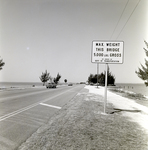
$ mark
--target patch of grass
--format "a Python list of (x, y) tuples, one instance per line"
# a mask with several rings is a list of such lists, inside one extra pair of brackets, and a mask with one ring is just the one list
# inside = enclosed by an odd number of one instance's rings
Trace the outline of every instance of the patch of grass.
[[(84, 94), (78, 95), (54, 115), (50, 120), (47, 125), (43, 126), (34, 134), (18, 149), (21, 150), (38, 150), (42, 149), (55, 150), (110, 150), (147, 150), (148, 143), (147, 145), (148, 138), (147, 133), (143, 131), (137, 123), (131, 122), (129, 118), (125, 117), (121, 112), (102, 114), (104, 104), (101, 100), (102, 97), (97, 96), (100, 101), (96, 102), (97, 101), (91, 101), (94, 97), (94, 95), (89, 96), (89, 101), (85, 100), (88, 95), (83, 93)], [(112, 105), (108, 105), (106, 112), (110, 112), (114, 111)]]
[(118, 88), (113, 88), (115, 89), (111, 88), (113, 89), (109, 89), (110, 91), (120, 95), (124, 97), (130, 98), (136, 100), (148, 100), (146, 97), (139, 93), (129, 92), (131, 91), (126, 91), (122, 89)]

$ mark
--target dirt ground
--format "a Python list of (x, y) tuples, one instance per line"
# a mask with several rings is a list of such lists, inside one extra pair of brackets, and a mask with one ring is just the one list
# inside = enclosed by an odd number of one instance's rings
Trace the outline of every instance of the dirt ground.
[[(106, 113), (104, 113), (104, 106), (103, 97), (95, 94), (91, 94), (85, 88), (75, 97), (60, 110), (49, 120), (48, 124), (46, 124), (40, 128), (24, 143), (17, 150), (148, 150), (148, 133), (135, 122), (133, 122), (126, 116), (124, 116), (124, 112), (120, 111), (114, 110), (112, 104), (107, 104)], [(128, 113), (138, 113), (140, 112), (134, 112)]]

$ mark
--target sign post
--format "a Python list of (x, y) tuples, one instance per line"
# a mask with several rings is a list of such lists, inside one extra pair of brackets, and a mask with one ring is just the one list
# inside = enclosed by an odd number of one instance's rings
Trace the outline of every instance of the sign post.
[(97, 63), (97, 89), (98, 87), (98, 80), (99, 70), (98, 66), (99, 68), (99, 63)]
[(122, 64), (123, 62), (123, 45), (124, 45), (123, 41), (93, 41), (92, 44), (92, 55), (91, 59), (92, 63), (97, 63), (97, 66), (99, 62), (100, 63), (105, 64), (106, 70), (105, 81), (104, 98), (104, 113), (106, 113), (107, 96), (107, 80), (108, 64)]
[(105, 80), (105, 84), (104, 97), (104, 114), (106, 112), (107, 98), (107, 84), (108, 70), (108, 64), (106, 63), (105, 65), (106, 69)]

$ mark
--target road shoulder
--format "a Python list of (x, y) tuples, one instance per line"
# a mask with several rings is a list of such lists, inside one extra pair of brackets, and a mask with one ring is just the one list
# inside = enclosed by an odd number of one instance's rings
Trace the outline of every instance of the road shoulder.
[[(101, 150), (108, 149), (118, 149), (123, 150), (127, 149), (138, 150), (146, 150), (148, 147), (148, 135), (141, 127), (138, 123), (130, 121), (130, 118), (129, 118), (123, 114), (125, 112), (115, 112), (111, 103), (108, 103), (105, 115), (103, 112), (103, 97), (89, 92), (85, 89), (84, 89), (79, 93), (68, 103), (51, 118), (48, 123), (39, 128), (29, 139), (18, 148), (20, 150), (38, 150), (42, 149), (57, 150), (65, 149), (70, 150), (93, 150), (97, 149)], [(134, 113), (139, 113), (138, 111)]]

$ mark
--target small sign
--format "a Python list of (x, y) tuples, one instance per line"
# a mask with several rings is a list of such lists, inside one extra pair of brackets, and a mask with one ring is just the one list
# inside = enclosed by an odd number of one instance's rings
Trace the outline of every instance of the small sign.
[(113, 63), (111, 64), (123, 63), (123, 48), (124, 42), (122, 41), (93, 41), (92, 44), (92, 62), (95, 63)]

